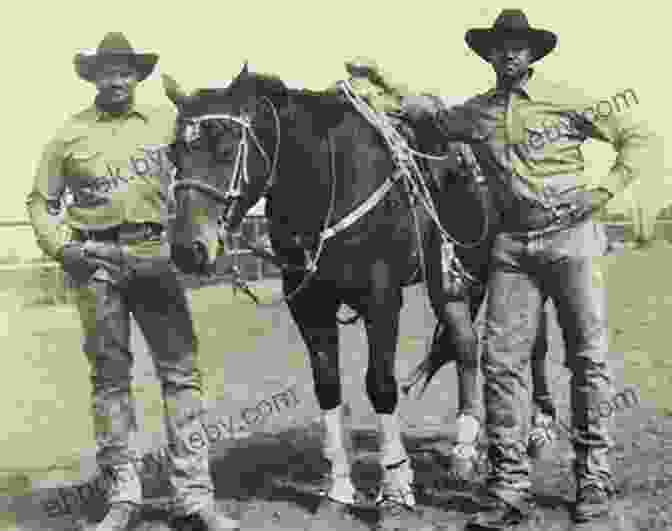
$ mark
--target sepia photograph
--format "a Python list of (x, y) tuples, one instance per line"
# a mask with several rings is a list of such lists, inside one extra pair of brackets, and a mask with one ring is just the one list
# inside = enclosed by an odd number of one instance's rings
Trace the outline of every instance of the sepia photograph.
[(6, 51), (1, 137), (5, 177), (0, 200), (0, 344), (7, 371), (0, 389), (0, 531), (672, 531), (672, 357), (665, 329), (672, 315), (672, 161), (667, 162), (668, 84), (658, 65), (671, 11), (661, 4), (545, 3), (351, 2), (178, 3), (143, 1), (44, 3), (28, 0), (7, 7), (1, 40)]

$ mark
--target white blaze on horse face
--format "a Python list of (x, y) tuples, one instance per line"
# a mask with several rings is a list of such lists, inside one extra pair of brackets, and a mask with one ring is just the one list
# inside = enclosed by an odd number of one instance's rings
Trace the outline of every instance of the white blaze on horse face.
[(214, 232), (214, 238), (212, 234), (208, 234), (205, 247), (206, 247), (208, 265), (213, 265), (216, 261), (220, 245), (216, 229), (215, 231), (207, 231), (210, 232)]
[[(190, 208), (188, 224), (191, 228), (187, 231), (190, 235), (190, 244), (196, 243), (200, 243), (206, 251), (208, 265), (213, 265), (217, 258), (220, 244), (219, 242), (218, 227), (216, 212), (216, 208), (208, 204), (207, 200), (203, 201), (199, 196), (195, 203), (191, 203)], [(194, 179), (199, 179), (195, 175)]]

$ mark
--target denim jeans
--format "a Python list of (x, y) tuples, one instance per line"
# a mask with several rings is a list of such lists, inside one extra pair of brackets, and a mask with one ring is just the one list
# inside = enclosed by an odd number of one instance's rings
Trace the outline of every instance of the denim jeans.
[(136, 468), (139, 456), (132, 443), (132, 433), (137, 431), (134, 400), (131, 391), (131, 373), (133, 354), (130, 349), (130, 313), (134, 316), (147, 341), (161, 385), (164, 405), (164, 418), (168, 439), (167, 453), (171, 484), (175, 492), (178, 512), (191, 513), (212, 501), (214, 489), (209, 469), (207, 439), (201, 422), (204, 412), (202, 397), (202, 380), (197, 357), (198, 344), (187, 299), (176, 275), (166, 268), (159, 272), (132, 281), (127, 285), (120, 285), (101, 269), (87, 282), (82, 282), (77, 289), (77, 305), (84, 330), (84, 351), (91, 367), (92, 401), (98, 465), (108, 473), (108, 503), (124, 501), (140, 503), (142, 497), (140, 480)]
[(493, 248), (483, 359), (486, 428), (490, 442), (491, 473), (488, 482), (489, 492), (514, 503), (529, 496), (530, 465), (526, 450), (527, 432), (529, 428), (527, 376), (535, 339), (540, 325), (541, 308), (546, 296), (554, 301), (566, 349), (565, 365), (570, 371), (572, 421), (575, 432), (573, 443), (576, 456), (575, 475), (579, 486), (591, 483), (607, 489), (611, 489), (611, 475), (607, 455), (612, 443), (609, 433), (608, 420), (588, 413), (611, 395), (611, 377), (607, 367), (608, 335), (606, 320), (606, 294), (599, 262), (606, 249), (606, 236), (602, 226), (589, 219), (574, 227), (534, 236), (523, 233), (499, 233)]

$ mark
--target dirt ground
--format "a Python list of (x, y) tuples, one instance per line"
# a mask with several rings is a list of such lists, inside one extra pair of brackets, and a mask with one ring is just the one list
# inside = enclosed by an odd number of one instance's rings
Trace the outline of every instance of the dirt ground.
[[(212, 404), (211, 421), (234, 418), (240, 424), (240, 412), (293, 385), (297, 403), (268, 415), (241, 433), (241, 439), (222, 440), (214, 444), (212, 459), (218, 501), (240, 514), (243, 530), (307, 530), (325, 468), (321, 458), (317, 407), (302, 344), (284, 306), (257, 308), (242, 299), (231, 302), (228, 287), (211, 287), (193, 292), (193, 303), (199, 332), (203, 338), (204, 364)], [(672, 295), (664, 276), (672, 262), (672, 251), (668, 247), (641, 252), (625, 250), (609, 258), (608, 283), (610, 291), (611, 360), (617, 389), (637, 387), (641, 404), (615, 413), (613, 467), (618, 488), (616, 506), (620, 515), (613, 528), (628, 531), (672, 529), (672, 411), (669, 385), (672, 365), (666, 358), (669, 351), (666, 330)], [(455, 485), (441, 479), (441, 468), (425, 449), (450, 444), (456, 405), (454, 368), (444, 368), (421, 401), (403, 400), (401, 405), (406, 442), (415, 464), (419, 509), (417, 516), (400, 524), (399, 529), (449, 531), (462, 529), (468, 517), (477, 509), (477, 485)], [(83, 504), (71, 492), (62, 503), (64, 488), (76, 479), (55, 469), (30, 476), (31, 492), (2, 498), (0, 529), (20, 531), (68, 531), (92, 528), (105, 511), (98, 496), (81, 494)], [(366, 345), (361, 325), (342, 329), (342, 358), (344, 393), (350, 409), (349, 425), (355, 459), (355, 482), (364, 492), (374, 487), (378, 479), (374, 415), (363, 392), (366, 363)], [(534, 465), (534, 490), (544, 518), (538, 529), (557, 530), (570, 529), (567, 507), (574, 495), (570, 468), (571, 451), (567, 438), (561, 436), (554, 451)], [(406, 293), (399, 350), (399, 375), (406, 374), (424, 354), (434, 323), (421, 288), (411, 288)], [(147, 352), (137, 352), (136, 385), (142, 392), (144, 420), (158, 427), (158, 393)], [(568, 374), (562, 366), (562, 346), (558, 329), (553, 326), (550, 360), (554, 394), (566, 419)], [(140, 530), (166, 529), (161, 504), (146, 509)], [(375, 520), (369, 510), (358, 511), (354, 522), (344, 521), (332, 531), (370, 528)], [(150, 473), (144, 478), (145, 496), (154, 499), (167, 494), (166, 482)], [(90, 453), (74, 466), (80, 482), (90, 478), (95, 466)], [(149, 449), (162, 442), (160, 434), (144, 436), (142, 444)], [(54, 513), (66, 506), (75, 507), (73, 516), (47, 516), (47, 508)], [(277, 292), (277, 282), (266, 284), (265, 299)]]

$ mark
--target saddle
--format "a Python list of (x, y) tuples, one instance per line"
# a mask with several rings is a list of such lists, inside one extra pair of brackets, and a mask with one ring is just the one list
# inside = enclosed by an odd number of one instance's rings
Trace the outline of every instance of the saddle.
[[(390, 150), (390, 154), (394, 157), (394, 151), (408, 151), (407, 147), (415, 151), (421, 151), (415, 126), (399, 107), (391, 104), (394, 100), (395, 94), (384, 94), (376, 101), (377, 94), (372, 95), (368, 89), (370, 84), (351, 84), (349, 84), (355, 94), (367, 105), (369, 114), (375, 116), (376, 128), (392, 128), (398, 135), (385, 135), (389, 137), (398, 136)], [(426, 182), (430, 182), (430, 169), (426, 159), (417, 157), (415, 161), (424, 177)], [(341, 102), (351, 106), (351, 103), (341, 91), (337, 89), (336, 95)], [(357, 90), (365, 87), (364, 91)]]

